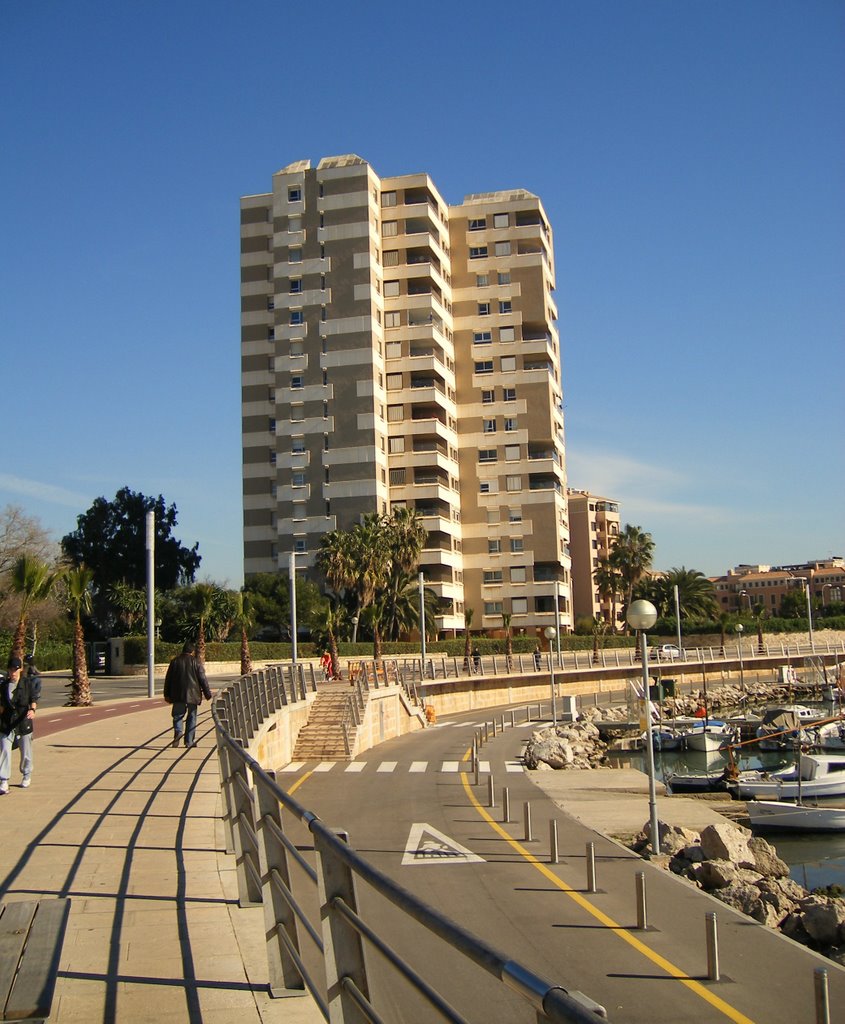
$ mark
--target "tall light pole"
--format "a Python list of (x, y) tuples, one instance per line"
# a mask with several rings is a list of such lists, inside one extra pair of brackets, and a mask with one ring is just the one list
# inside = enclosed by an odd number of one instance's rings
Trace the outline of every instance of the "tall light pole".
[(154, 562), (155, 542), (155, 512), (151, 510), (146, 513), (145, 522), (146, 546), (147, 619), (147, 655), (148, 697), (152, 698), (155, 694), (154, 668), (155, 664), (155, 586)]
[(293, 664), (297, 663), (298, 650), (297, 645), (297, 615), (295, 582), (296, 562), (295, 552), (291, 551), (289, 555), (290, 608), (291, 624), (291, 659)]
[(812, 653), (815, 653), (813, 627), (812, 614), (811, 599), (810, 580), (806, 577), (794, 577), (804, 584), (807, 608), (808, 620), (808, 636)]
[(552, 646), (551, 642), (557, 635), (557, 630), (552, 626), (545, 628), (545, 635), (549, 642), (549, 662), (553, 725), (556, 729), (557, 722), (556, 705), (556, 691), (554, 661), (552, 655)]
[(676, 619), (677, 635), (677, 644), (679, 651), (683, 650), (682, 644), (681, 623), (680, 611), (679, 588), (677, 584), (673, 588)]
[(739, 661), (740, 669), (740, 683), (743, 694), (745, 693), (743, 659), (742, 636), (744, 629), (742, 624), (738, 623), (736, 628), (738, 635)]
[(418, 575), (419, 597), (419, 611), (421, 642), (421, 677), (425, 678), (426, 648), (426, 627), (424, 597), (424, 575), (421, 570)]
[(629, 626), (640, 633), (640, 647), (642, 666), (642, 678), (647, 724), (647, 756), (649, 787), (650, 833), (650, 843), (653, 855), (657, 856), (660, 852), (659, 830), (657, 812), (653, 733), (652, 708), (649, 684), (647, 631), (657, 622), (657, 610), (651, 602), (644, 600), (636, 600), (629, 605), (626, 616)]

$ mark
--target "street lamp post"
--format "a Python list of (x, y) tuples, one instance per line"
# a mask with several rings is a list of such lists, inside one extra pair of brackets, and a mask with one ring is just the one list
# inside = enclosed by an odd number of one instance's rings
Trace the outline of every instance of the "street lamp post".
[(744, 695), (745, 693), (743, 660), (742, 639), (744, 628), (742, 624), (738, 623), (736, 628), (738, 635), (739, 662), (740, 670), (740, 684)]
[(653, 734), (652, 708), (649, 683), (647, 631), (657, 622), (657, 610), (651, 602), (644, 600), (637, 600), (632, 602), (628, 608), (626, 617), (629, 625), (632, 629), (639, 631), (642, 668), (642, 682), (644, 695), (647, 725), (646, 737), (649, 786), (650, 835), (652, 854), (656, 856), (660, 854), (660, 843), (657, 810)]
[(806, 577), (794, 577), (804, 584), (808, 618), (808, 636), (812, 653), (815, 653), (812, 613), (810, 580)]
[(545, 628), (545, 635), (549, 642), (549, 658), (550, 678), (552, 709), (553, 727), (557, 727), (556, 700), (556, 694), (555, 675), (554, 660), (552, 656), (552, 646), (551, 642), (557, 635), (557, 630), (552, 626)]

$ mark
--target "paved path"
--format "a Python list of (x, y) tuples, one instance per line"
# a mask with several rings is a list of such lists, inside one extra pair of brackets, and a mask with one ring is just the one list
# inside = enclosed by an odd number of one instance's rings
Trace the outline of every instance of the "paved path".
[[(16, 761), (9, 794), (0, 798), (3, 832), (0, 893), (7, 902), (54, 895), (72, 897), (71, 914), (62, 954), (51, 1022), (158, 1024), (254, 1022), (306, 1024), (322, 1020), (309, 997), (273, 1001), (268, 994), (262, 910), (238, 908), (233, 858), (223, 852), (217, 763), (208, 704), (200, 718), (199, 746), (191, 751), (170, 748), (169, 713), (157, 702), (152, 710), (128, 708), (129, 703), (91, 708), (91, 718), (82, 718), (78, 709), (45, 713), (37, 729), (33, 783), (27, 791), (19, 788)], [(73, 724), (49, 735), (46, 720), (51, 717)]]

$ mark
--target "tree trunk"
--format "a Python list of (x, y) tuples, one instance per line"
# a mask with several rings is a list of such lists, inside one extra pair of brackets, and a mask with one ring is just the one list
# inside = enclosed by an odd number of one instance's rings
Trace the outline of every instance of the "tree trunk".
[(68, 705), (73, 706), (90, 706), (92, 702), (87, 666), (87, 662), (82, 624), (77, 620), (74, 627), (73, 652), (73, 661), (71, 689)]
[(23, 659), (25, 651), (25, 641), (26, 621), (25, 616), (22, 616), (19, 621), (14, 633), (10, 655), (11, 656)]
[(199, 624), (197, 648), (197, 657), (201, 665), (205, 665), (205, 651), (206, 647), (204, 621), (201, 617)]
[(341, 673), (337, 643), (337, 639), (331, 626), (329, 626), (328, 632), (329, 650), (331, 661), (333, 679), (341, 680)]
[(252, 670), (252, 665), (248, 639), (246, 629), (242, 627), (241, 632), (240, 672), (242, 676), (248, 675)]

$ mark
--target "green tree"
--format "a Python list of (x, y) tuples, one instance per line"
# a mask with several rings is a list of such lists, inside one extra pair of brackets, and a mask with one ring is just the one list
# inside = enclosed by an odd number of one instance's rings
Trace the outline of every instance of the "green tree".
[(632, 602), (634, 588), (652, 566), (654, 543), (652, 536), (638, 527), (627, 523), (619, 533), (609, 559), (613, 567), (619, 572), (626, 600), (626, 606)]
[(503, 626), (505, 630), (505, 640), (506, 668), (509, 673), (512, 669), (513, 663), (513, 641), (511, 627), (512, 616), (508, 613), (502, 613)]
[(67, 606), (72, 616), (74, 625), (71, 688), (68, 702), (69, 706), (90, 706), (92, 702), (82, 621), (82, 617), (90, 613), (91, 603), (91, 588), (93, 581), (93, 572), (84, 566), (79, 566), (68, 571), (64, 577)]
[(75, 566), (86, 565), (94, 574), (93, 616), (101, 632), (111, 632), (117, 614), (111, 599), (111, 589), (121, 582), (134, 589), (144, 589), (146, 585), (146, 513), (151, 510), (155, 513), (154, 568), (156, 585), (162, 590), (170, 590), (193, 582), (201, 560), (196, 543), (191, 549), (184, 547), (173, 535), (178, 513), (175, 505), (166, 506), (163, 497), (152, 498), (123, 487), (111, 502), (103, 497), (96, 498), (88, 511), (77, 517), (77, 529), (62, 538), (61, 545), (66, 558)]
[(338, 636), (344, 621), (344, 610), (338, 602), (329, 598), (324, 598), (311, 610), (309, 622), (313, 641), (322, 649), (328, 649), (331, 658), (332, 674), (338, 680), (341, 673), (338, 646)]
[(9, 575), (9, 589), (20, 601), (18, 621), (13, 636), (10, 654), (22, 659), (25, 651), (27, 619), (34, 607), (49, 598), (61, 577), (61, 572), (34, 556), (23, 554), (14, 562)]
[(218, 607), (218, 598), (219, 588), (210, 583), (200, 583), (191, 588), (190, 597), (190, 607), (194, 616), (197, 647), (197, 659), (203, 664), (205, 660), (206, 636), (206, 624), (213, 619)]
[(471, 627), (474, 616), (474, 609), (470, 607), (464, 607), (464, 670), (470, 671), (471, 645)]
[(649, 579), (641, 592), (657, 606), (659, 616), (664, 618), (675, 617), (674, 589), (677, 585), (680, 610), (682, 620), (701, 620), (715, 617), (719, 611), (713, 583), (699, 571), (674, 567), (663, 575)]
[(249, 631), (253, 625), (253, 612), (249, 595), (242, 590), (235, 595), (235, 612), (234, 623), (240, 635), (240, 676), (248, 675), (252, 670), (252, 666), (249, 642)]
[(617, 598), (623, 590), (622, 574), (614, 565), (609, 557), (600, 559), (593, 572), (594, 583), (602, 601), (609, 601), (611, 606), (609, 626), (614, 633), (617, 625)]

